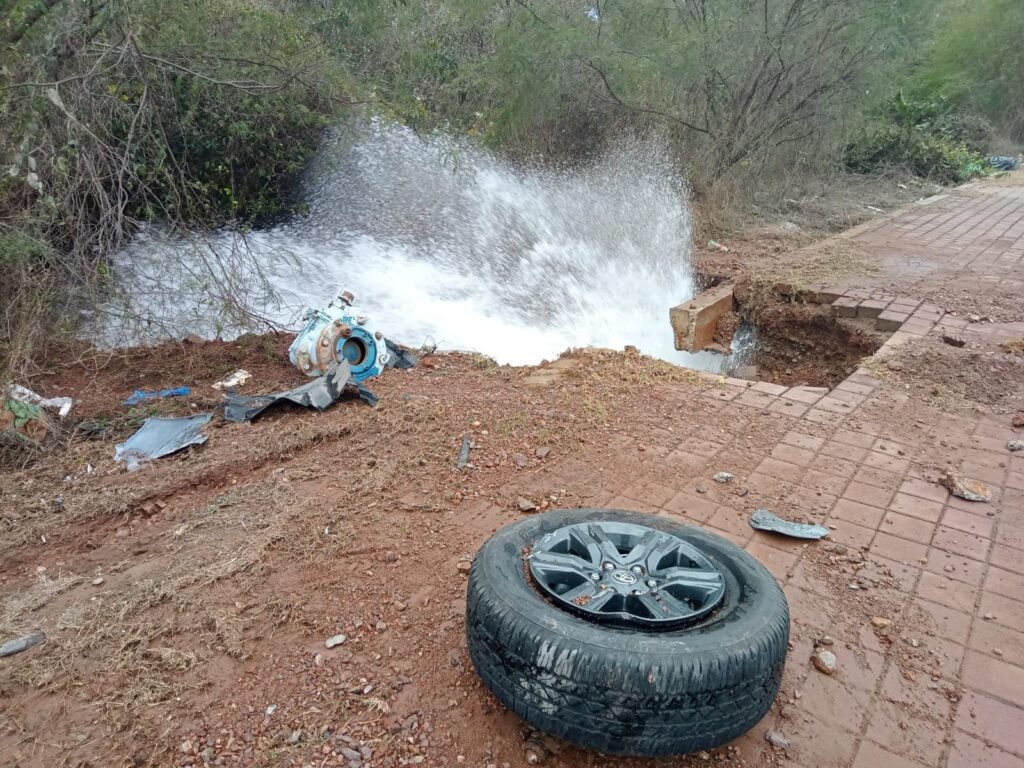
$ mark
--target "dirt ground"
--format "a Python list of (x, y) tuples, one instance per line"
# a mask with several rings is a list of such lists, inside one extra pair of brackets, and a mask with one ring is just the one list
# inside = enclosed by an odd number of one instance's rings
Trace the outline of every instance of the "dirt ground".
[[(827, 398), (836, 423), (808, 416), (828, 408), (778, 396), (783, 387), (716, 380), (626, 351), (580, 350), (536, 369), (502, 367), (474, 354), (428, 354), (412, 370), (390, 370), (369, 384), (381, 401), (373, 408), (351, 398), (320, 414), (288, 405), (249, 424), (225, 423), (212, 382), (240, 366), (254, 374), (244, 393), (274, 391), (303, 381), (286, 360), (287, 336), (246, 337), (236, 342), (184, 342), (112, 356), (90, 355), (60, 363), (34, 386), (44, 395), (74, 395), (73, 415), (50, 435), (47, 451), (27, 467), (0, 473), (0, 640), (43, 629), (45, 643), (0, 662), (0, 766), (524, 766), (533, 758), (561, 767), (852, 765), (863, 735), (888, 744), (865, 724), (846, 748), (847, 731), (817, 721), (871, 716), (858, 691), (899, 689), (882, 707), (913, 750), (952, 768), (960, 734), (955, 707), (965, 694), (958, 672), (944, 654), (951, 621), (910, 595), (933, 551), (903, 556), (883, 528), (913, 523), (883, 512), (896, 490), (889, 489), (866, 540), (866, 521), (836, 515), (856, 484), (863, 495), (882, 495), (886, 473), (929, 494), (939, 467), (976, 448), (955, 427), (990, 418), (1002, 423), (1024, 408), (1024, 359), (1011, 344), (1024, 307), (1014, 285), (981, 281), (976, 288), (938, 269), (929, 277), (892, 268), (853, 232), (844, 240), (792, 249), (747, 243), (731, 253), (701, 252), (705, 272), (851, 282), (937, 300), (963, 322), (959, 347), (928, 334), (866, 361)], [(784, 727), (793, 749), (775, 749), (759, 732), (714, 752), (660, 761), (609, 759), (533, 733), (485, 691), (464, 650), (465, 566), (488, 535), (520, 517), (519, 498), (547, 507), (611, 506), (678, 516), (739, 539), (786, 584), (794, 619), (791, 657), (781, 695), (768, 719)], [(214, 412), (207, 443), (129, 473), (113, 462), (113, 448), (150, 415)], [(754, 539), (745, 518), (760, 505), (793, 519), (831, 524), (833, 535), (820, 545)], [(815, 643), (834, 643), (844, 656), (844, 693), (829, 693), (805, 662)], [(827, 374), (837, 384), (859, 361), (827, 345), (822, 365), (844, 370), (779, 371), (787, 387)], [(135, 389), (191, 385), (194, 394), (130, 408), (120, 403)], [(938, 570), (944, 579), (974, 572), (970, 562), (947, 553)], [(1014, 463), (999, 515), (1017, 505)], [(455, 463), (464, 437), (472, 440), (471, 465), (460, 471)], [(813, 470), (786, 475), (803, 453), (815, 455)], [(706, 482), (717, 468), (738, 475), (729, 487)], [(328, 650), (324, 640), (339, 633), (346, 641)], [(983, 311), (993, 322), (965, 319)]]

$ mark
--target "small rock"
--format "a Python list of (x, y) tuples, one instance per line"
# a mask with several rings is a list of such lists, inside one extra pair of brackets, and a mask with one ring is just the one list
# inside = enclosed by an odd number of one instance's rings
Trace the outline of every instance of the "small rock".
[(712, 479), (716, 482), (721, 483), (729, 483), (734, 479), (734, 475), (728, 472), (720, 471), (715, 474)]
[(1019, 439), (1009, 440), (1007, 444), (1007, 449), (1012, 452), (1024, 451), (1024, 440)]
[(885, 363), (887, 367), (891, 370), (896, 371), (903, 371), (903, 365), (900, 361), (896, 360), (886, 360)]
[(98, 576), (91, 581), (92, 586), (100, 586), (105, 583), (104, 582), (104, 578)]
[(826, 635), (822, 637), (815, 640), (815, 645), (820, 646), (831, 646), (834, 644), (834, 640), (830, 636)]
[(698, 484), (695, 488), (696, 492), (700, 494), (706, 494), (708, 490), (706, 486), (702, 484)]
[(969, 501), (982, 502), (989, 502), (991, 498), (991, 492), (988, 486), (980, 481), (967, 479), (948, 467), (942, 474), (938, 480), (939, 484), (947, 488), (953, 495)]
[(404, 602), (396, 601), (394, 604), (395, 609), (400, 612), (404, 612), (407, 608), (407, 606)]
[(891, 620), (886, 618), (880, 617), (873, 617), (871, 620), (872, 625), (876, 628), (881, 629), (885, 629), (891, 626), (892, 622)]
[(330, 637), (325, 640), (325, 647), (328, 649), (332, 649), (345, 643), (348, 637), (344, 634), (337, 634)]
[(765, 735), (766, 740), (775, 747), (782, 749), (788, 749), (790, 746), (790, 742), (780, 731), (774, 730), (768, 730)]
[(276, 704), (272, 704), (267, 707), (264, 714), (268, 717), (271, 717), (275, 713), (278, 708)]
[(462, 560), (457, 565), (457, 569), (459, 573), (466, 574), (470, 573), (471, 567), (471, 562), (467, 560)]
[(539, 459), (546, 459), (550, 454), (551, 448), (547, 446), (539, 446), (535, 451), (535, 456)]
[(980, 315), (971, 313), (967, 315), (968, 321), (972, 323), (978, 323), (982, 319)]
[(985, 621), (990, 621), (995, 619), (996, 618), (994, 614), (990, 613), (985, 613), (983, 617)]
[(516, 503), (519, 511), (526, 513), (537, 511), (538, 507), (537, 504), (522, 496), (518, 498)]
[(837, 669), (837, 661), (835, 655), (829, 651), (820, 649), (815, 651), (811, 658), (812, 663), (817, 670), (827, 675), (833, 675)]
[(529, 459), (525, 454), (521, 453), (517, 453), (513, 455), (513, 460), (516, 466), (521, 469), (529, 466)]
[(948, 345), (960, 348), (964, 347), (966, 342), (962, 337), (950, 334), (944, 334), (942, 337), (942, 341)]
[(859, 585), (856, 583), (851, 583), (848, 585), (848, 589), (855, 591), (859, 591), (861, 589)]
[(1003, 651), (999, 648), (995, 648), (992, 652), (997, 656), (1001, 656), (1003, 655)]
[(387, 627), (386, 623), (382, 621), (378, 621), (375, 626), (376, 630), (380, 632), (386, 631)]
[(1024, 412), (1019, 412), (1013, 416), (1011, 423), (1014, 428), (1024, 428)]
[(748, 488), (743, 487), (745, 488), (740, 488), (737, 492), (737, 496), (741, 497), (745, 497), (749, 492)]
[(397, 554), (393, 551), (388, 550), (385, 554), (383, 558), (385, 563), (392, 563), (397, 562), (398, 558)]
[(303, 732), (300, 730), (292, 731), (288, 738), (288, 744), (298, 744), (301, 740), (303, 736)]

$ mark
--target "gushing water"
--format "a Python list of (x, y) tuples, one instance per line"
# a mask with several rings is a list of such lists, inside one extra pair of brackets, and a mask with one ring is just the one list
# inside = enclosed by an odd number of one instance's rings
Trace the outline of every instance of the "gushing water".
[(304, 307), (325, 304), (344, 287), (356, 292), (357, 306), (393, 339), (412, 345), (432, 342), (444, 349), (474, 350), (509, 364), (531, 364), (555, 357), (567, 348), (588, 346), (618, 348), (631, 344), (648, 354), (703, 369), (717, 369), (725, 359), (710, 354), (688, 355), (674, 350), (667, 309), (695, 294), (689, 255), (691, 235), (685, 191), (664, 148), (652, 141), (620, 141), (594, 162), (578, 168), (517, 167), (472, 144), (441, 135), (421, 137), (406, 128), (373, 124), (354, 137), (345, 133), (322, 148), (306, 183), (309, 214), (280, 227), (248, 235), (243, 248), (226, 233), (197, 248), (147, 233), (118, 257), (118, 272), (134, 304), (149, 306), (151, 326), (179, 334), (224, 335), (241, 332), (236, 314), (225, 315), (224, 306), (250, 306), (277, 323), (292, 327)]

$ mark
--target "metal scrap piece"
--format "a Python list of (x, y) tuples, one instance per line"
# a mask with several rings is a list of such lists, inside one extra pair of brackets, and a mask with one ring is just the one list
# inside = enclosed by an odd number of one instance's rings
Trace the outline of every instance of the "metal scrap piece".
[(141, 462), (158, 458), (172, 454), (186, 447), (205, 443), (207, 438), (202, 432), (203, 427), (211, 420), (213, 413), (208, 413), (187, 417), (168, 418), (160, 417), (150, 417), (143, 424), (128, 440), (115, 446), (115, 462), (125, 461), (129, 472), (139, 468)]
[(758, 530), (773, 532), (796, 538), (807, 539), (820, 539), (828, 535), (829, 529), (816, 525), (799, 523), (785, 520), (764, 509), (758, 509), (753, 512), (749, 520), (750, 526)]
[[(350, 378), (350, 369), (347, 361), (343, 361), (331, 367), (325, 375), (311, 380), (305, 384), (287, 391), (270, 395), (245, 396), (232, 392), (225, 395), (225, 419), (230, 422), (251, 421), (272, 406), (285, 402), (290, 402), (302, 406), (315, 408), (321, 412), (340, 399)], [(365, 395), (360, 387), (360, 397), (374, 404), (368, 397), (375, 397), (367, 391)]]

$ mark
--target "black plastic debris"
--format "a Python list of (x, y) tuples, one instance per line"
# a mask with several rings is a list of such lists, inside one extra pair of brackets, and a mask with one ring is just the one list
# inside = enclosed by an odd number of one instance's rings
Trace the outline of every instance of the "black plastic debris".
[(418, 359), (410, 350), (395, 343), (388, 339), (385, 339), (386, 346), (390, 356), (386, 366), (401, 369), (409, 369), (414, 367), (418, 364)]
[[(324, 376), (318, 377), (298, 387), (280, 393), (268, 395), (244, 396), (231, 391), (225, 395), (225, 419), (230, 422), (251, 421), (273, 406), (286, 402), (323, 411), (342, 397), (350, 378), (350, 369), (346, 360), (331, 367)], [(353, 389), (363, 401), (374, 406), (379, 398), (369, 390), (357, 384)]]
[(828, 535), (829, 529), (816, 525), (799, 523), (785, 520), (764, 509), (759, 509), (754, 511), (749, 520), (750, 526), (758, 530), (773, 532), (796, 538), (807, 539), (820, 539)]
[(129, 471), (137, 470), (142, 462), (167, 456), (189, 446), (205, 443), (207, 438), (201, 431), (212, 417), (212, 412), (188, 417), (167, 418), (163, 417), (150, 417), (143, 424), (128, 440), (115, 446), (115, 462), (125, 462)]

